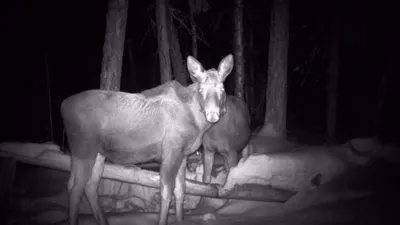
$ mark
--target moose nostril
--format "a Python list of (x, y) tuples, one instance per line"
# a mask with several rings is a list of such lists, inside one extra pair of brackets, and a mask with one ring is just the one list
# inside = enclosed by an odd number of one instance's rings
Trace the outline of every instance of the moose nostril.
[(215, 123), (219, 121), (220, 115), (219, 117), (219, 112), (217, 111), (210, 111), (212, 112), (207, 112), (206, 115), (207, 122), (208, 121), (212, 123)]

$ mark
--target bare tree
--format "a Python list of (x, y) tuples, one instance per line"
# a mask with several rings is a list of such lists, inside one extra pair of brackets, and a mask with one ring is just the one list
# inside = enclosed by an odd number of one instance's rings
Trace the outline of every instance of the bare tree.
[(167, 13), (167, 9), (166, 0), (156, 0), (156, 17), (157, 29), (158, 47), (159, 63), (160, 69), (161, 83), (164, 83), (168, 81), (172, 80), (172, 76), (170, 54), (170, 45), (168, 35)]
[(260, 135), (271, 136), (286, 136), (286, 125), (287, 91), (286, 87), (287, 81), (287, 66), (288, 58), (289, 36), (289, 0), (273, 0), (271, 12), (269, 54), (268, 61), (269, 59), (268, 76), (268, 83), (266, 99), (267, 104), (263, 127), (260, 132)]
[(335, 144), (336, 135), (337, 107), (337, 93), (339, 73), (339, 66), (340, 64), (339, 59), (340, 37), (341, 24), (340, 11), (340, 0), (333, 0), (333, 6), (331, 10), (331, 34), (330, 47), (331, 45), (330, 54), (330, 63), (328, 69), (328, 76), (327, 103), (327, 140), (328, 144)]
[(128, 0), (110, 0), (108, 7), (106, 31), (105, 39), (103, 49), (103, 54), (100, 84), (100, 88), (106, 90), (120, 90), (120, 85), (122, 66), (122, 62), (124, 47), (126, 26), (127, 20), (128, 4)]
[(201, 36), (198, 28), (195, 21), (195, 17), (201, 13), (203, 12), (207, 12), (210, 8), (210, 6), (207, 0), (187, 0), (189, 1), (190, 13), (190, 30), (187, 31), (191, 34), (192, 40), (191, 46), (192, 48), (192, 53), (191, 53), (196, 59), (198, 56), (198, 40), (202, 41), (207, 44), (205, 40)]
[(192, 55), (196, 58), (198, 57), (197, 44), (197, 33), (196, 28), (195, 17), (197, 13), (196, 6), (196, 0), (189, 0), (189, 3), (191, 20), (192, 44)]
[(243, 30), (243, 0), (235, 0), (234, 15), (233, 19), (234, 19), (234, 46), (235, 68), (235, 72), (234, 70), (235, 78), (235, 87), (234, 92), (236, 96), (243, 99), (244, 97), (244, 86), (245, 70), (244, 53)]
[(250, 21), (248, 41), (245, 41), (245, 45), (246, 53), (247, 51), (246, 57), (248, 60), (248, 73), (246, 73), (245, 98), (250, 110), (251, 114), (255, 113), (256, 109), (256, 97), (255, 95), (257, 86), (255, 81), (256, 73), (256, 59), (255, 54), (256, 56), (256, 50), (252, 47), (254, 47), (254, 34), (252, 26), (251, 27), (252, 19), (250, 15)]
[(390, 31), (387, 37), (386, 48), (385, 60), (383, 65), (382, 74), (378, 90), (378, 94), (377, 105), (375, 113), (374, 130), (379, 133), (384, 131), (384, 125), (386, 121), (385, 115), (387, 112), (387, 108), (389, 92), (392, 78), (396, 76), (397, 64), (399, 45), (397, 41), (399, 37), (399, 33), (395, 31)]
[(127, 42), (127, 46), (129, 61), (129, 77), (130, 87), (132, 87), (133, 92), (136, 92), (138, 87), (137, 86), (137, 82), (135, 68), (135, 64), (134, 47), (133, 41), (132, 39), (128, 39)]
[(194, 22), (194, 16), (209, 9), (209, 6), (206, 0), (189, 0), (189, 2), (191, 13), (191, 26), (190, 30), (185, 23), (186, 18), (182, 17), (182, 13), (177, 9), (167, 5), (166, 12), (166, 17), (168, 29), (168, 37), (170, 53), (170, 59), (171, 61), (173, 78), (183, 85), (186, 86), (188, 83), (188, 74), (184, 63), (181, 51), (178, 32), (177, 28), (173, 22), (177, 22), (183, 25), (192, 36), (192, 51), (193, 49), (192, 55), (197, 58), (197, 39), (198, 37), (196, 25)]
[(176, 80), (183, 85), (185, 86), (189, 83), (187, 81), (188, 75), (183, 62), (177, 30), (174, 24), (173, 11), (172, 7), (168, 7), (168, 12), (169, 12), (167, 17), (168, 21), (169, 32), (170, 50), (170, 55), (171, 59), (172, 69), (174, 75), (174, 79)]

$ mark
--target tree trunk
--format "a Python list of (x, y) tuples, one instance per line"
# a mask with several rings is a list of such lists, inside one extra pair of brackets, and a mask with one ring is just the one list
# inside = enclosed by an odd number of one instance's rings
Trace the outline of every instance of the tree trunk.
[(192, 49), (192, 53), (191, 53), (193, 57), (197, 58), (198, 54), (197, 45), (197, 34), (195, 21), (196, 9), (195, 0), (189, 0), (190, 11), (191, 21), (191, 28), (192, 36), (191, 34), (192, 40), (192, 46), (191, 44)]
[(328, 69), (328, 75), (327, 102), (327, 141), (329, 145), (335, 144), (336, 134), (337, 108), (337, 95), (339, 72), (339, 68), (340, 62), (339, 63), (340, 34), (341, 30), (340, 5), (340, 0), (333, 1), (333, 6), (331, 10), (331, 35), (330, 63)]
[(248, 64), (248, 72), (246, 76), (247, 82), (246, 89), (247, 91), (246, 96), (247, 104), (248, 104), (251, 115), (254, 115), (256, 106), (256, 98), (255, 93), (257, 93), (256, 90), (255, 80), (256, 74), (256, 62), (255, 51), (253, 50), (254, 44), (254, 36), (252, 27), (250, 27), (249, 36), (249, 40), (246, 47), (247, 52)]
[(129, 73), (130, 79), (128, 79), (131, 83), (129, 84), (130, 88), (131, 86), (132, 92), (137, 92), (137, 81), (135, 71), (135, 58), (133, 50), (134, 47), (132, 39), (128, 39), (127, 42), (128, 53), (129, 61)]
[(113, 90), (117, 91), (120, 89), (120, 85), (122, 66), (122, 62), (124, 47), (126, 26), (127, 20), (128, 4), (128, 0), (110, 0), (108, 7), (105, 41), (104, 40), (102, 66), (100, 82), (100, 88), (106, 90)]
[[(396, 31), (391, 31), (393, 32), (389, 32), (386, 44), (386, 51), (385, 60), (383, 66), (383, 70), (381, 80), (379, 86), (377, 104), (376, 110), (375, 112), (374, 131), (381, 133), (386, 132), (384, 124), (387, 123), (387, 118), (385, 110), (386, 101), (387, 101), (389, 94), (390, 79), (392, 76), (396, 76), (396, 72), (397, 64), (396, 64), (398, 55), (399, 45), (397, 41), (399, 36)], [(390, 127), (389, 125), (385, 127)]]
[(156, 17), (157, 27), (158, 45), (158, 49), (159, 61), (160, 69), (161, 83), (164, 83), (172, 80), (172, 76), (170, 55), (169, 50), (170, 52), (170, 47), (168, 39), (167, 13), (166, 4), (166, 0), (156, 0)]
[(186, 71), (183, 63), (178, 34), (176, 27), (175, 27), (173, 18), (171, 12), (169, 11), (168, 17), (169, 37), (170, 45), (171, 47), (170, 52), (172, 68), (173, 73), (175, 78), (178, 82), (184, 86), (187, 86), (188, 82), (187, 81), (188, 74), (186, 74)]
[(268, 82), (266, 98), (266, 104), (267, 104), (263, 127), (260, 132), (260, 135), (269, 136), (286, 136), (286, 120), (287, 88), (286, 90), (287, 78), (288, 50), (289, 44), (289, 0), (273, 0), (272, 4), (270, 36), (268, 63)]
[(234, 19), (234, 26), (235, 32), (234, 30), (235, 36), (234, 42), (235, 70), (235, 87), (234, 92), (236, 96), (243, 99), (244, 97), (244, 84), (245, 70), (244, 53), (243, 30), (243, 0), (235, 0)]
[(54, 142), (54, 138), (53, 119), (52, 107), (51, 88), (51, 84), (49, 70), (49, 66), (47, 54), (45, 56), (44, 62), (45, 60), (46, 76), (46, 81), (47, 95), (49, 111), (49, 128), (50, 138), (51, 142)]

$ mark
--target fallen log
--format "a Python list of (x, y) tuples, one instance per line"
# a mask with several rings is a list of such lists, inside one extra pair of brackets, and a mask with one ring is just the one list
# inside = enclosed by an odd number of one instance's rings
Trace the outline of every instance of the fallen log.
[[(13, 157), (18, 161), (35, 165), (42, 166), (63, 171), (70, 171), (70, 156), (62, 152), (57, 145), (49, 143), (40, 144), (34, 143), (27, 143), (7, 142), (0, 144), (0, 157)], [(284, 203), (297, 192), (265, 186), (253, 192), (249, 191), (249, 188), (243, 188), (243, 191), (236, 189), (232, 192), (228, 190), (223, 190), (221, 185), (213, 184), (208, 184), (186, 179), (186, 193), (192, 195), (214, 198), (223, 198), (258, 201), (277, 202)], [(129, 167), (106, 163), (102, 177), (108, 179), (116, 180), (129, 183), (138, 184), (150, 187), (159, 188), (160, 184), (160, 180), (159, 173), (141, 169), (137, 166)], [(243, 187), (247, 187), (244, 183)]]

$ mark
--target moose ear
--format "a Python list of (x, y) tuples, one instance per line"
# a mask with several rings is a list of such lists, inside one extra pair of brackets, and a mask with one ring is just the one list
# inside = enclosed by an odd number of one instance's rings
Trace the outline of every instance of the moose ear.
[(233, 68), (234, 60), (232, 54), (230, 54), (221, 60), (221, 61), (218, 67), (218, 72), (220, 77), (219, 77), (221, 82), (224, 82), (226, 78), (231, 72)]
[(204, 73), (204, 69), (200, 62), (195, 59), (194, 57), (190, 56), (188, 56), (187, 59), (187, 67), (190, 74), (190, 76), (193, 82), (200, 82), (200, 83), (204, 82), (206, 77)]

